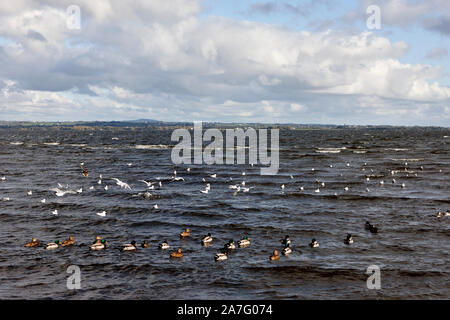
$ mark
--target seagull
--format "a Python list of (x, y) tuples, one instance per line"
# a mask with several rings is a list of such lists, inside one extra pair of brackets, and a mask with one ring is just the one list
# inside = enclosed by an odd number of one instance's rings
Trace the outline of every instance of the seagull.
[(319, 193), (320, 191), (320, 189), (317, 189), (313, 192)]
[(149, 188), (155, 183), (153, 182), (148, 182), (144, 180), (139, 180), (137, 181), (145, 183), (148, 188)]
[(58, 215), (58, 210), (54, 209), (56, 210), (52, 211), (53, 216), (54, 215)]
[(312, 172), (313, 171), (316, 169), (312, 168)]
[(106, 191), (108, 190), (108, 186), (106, 185), (104, 188), (105, 192)]
[(367, 176), (366, 181), (370, 181), (370, 178), (368, 177)]
[(190, 168), (188, 166), (187, 171), (188, 172), (190, 172)]
[(209, 189), (204, 189), (206, 190), (200, 190), (201, 193), (207, 194), (209, 191)]
[(349, 163), (346, 164), (348, 168), (350, 165)]
[(81, 188), (75, 191), (79, 194), (81, 194), (83, 191), (83, 189)]
[(382, 179), (380, 182), (380, 185), (384, 185), (384, 181)]
[(127, 166), (130, 166), (128, 167), (132, 166), (132, 163), (127, 163)]
[(366, 188), (366, 192), (369, 192), (370, 191), (369, 188)]
[(281, 189), (284, 190), (285, 189), (285, 185), (283, 185), (285, 184), (281, 185)]
[(100, 185), (102, 184), (102, 180), (100, 178), (97, 183)]
[(173, 181), (184, 181), (186, 180), (182, 177), (178, 177), (174, 176), (173, 179)]
[(245, 186), (245, 181), (242, 181), (241, 185), (244, 186)]
[(61, 197), (67, 194), (76, 194), (76, 192), (74, 191), (69, 190), (67, 191), (63, 191), (58, 188), (52, 188), (54, 189), (50, 189), (50, 191), (54, 191), (56, 196)]
[(403, 182), (401, 186), (403, 188), (405, 188), (406, 186)]
[(396, 180), (394, 179), (392, 179), (392, 183), (395, 184)]
[(300, 188), (301, 191), (304, 191), (304, 187), (302, 185)]
[(162, 183), (163, 182), (159, 181), (159, 187), (162, 188)]
[(331, 163), (329, 167), (332, 168), (333, 166)]
[(239, 185), (230, 185), (229, 188), (232, 189), (238, 189)]
[(347, 191), (350, 189), (347, 187), (345, 187), (344, 190)]
[(245, 176), (246, 175), (245, 170), (243, 173), (242, 171), (242, 176)]
[(209, 183), (208, 183), (205, 188), (205, 189), (210, 190), (211, 188)]
[(90, 190), (94, 190), (94, 186), (92, 186), (88, 189)]
[(32, 195), (32, 191), (31, 190), (27, 192), (27, 195), (30, 196)]
[(6, 177), (4, 176), (0, 178), (2, 180), (0, 181), (5, 181), (6, 179)]
[(290, 179), (294, 179), (295, 178), (291, 175), (290, 174)]
[(130, 186), (127, 183), (123, 182), (120, 180), (116, 178), (112, 178), (112, 180), (115, 180), (117, 185), (121, 187), (122, 189), (126, 189), (131, 190)]
[(40, 202), (45, 204), (46, 203), (46, 199), (42, 199), (41, 201), (40, 199)]
[(2, 201), (10, 201), (10, 198), (9, 197), (6, 197), (2, 198)]
[(154, 210), (158, 209), (158, 205), (156, 203), (153, 207), (153, 209), (156, 209)]
[(97, 216), (105, 217), (106, 215), (106, 211), (103, 211), (95, 214), (99, 215)]
[(325, 187), (325, 183), (323, 181), (321, 184), (322, 187)]
[(209, 176), (212, 178), (216, 178), (217, 176), (217, 174), (213, 174)]

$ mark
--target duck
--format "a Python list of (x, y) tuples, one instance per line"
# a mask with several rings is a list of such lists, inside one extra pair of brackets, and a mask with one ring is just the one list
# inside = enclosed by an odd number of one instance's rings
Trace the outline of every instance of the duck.
[(230, 240), (229, 241), (229, 242), (224, 245), (224, 248), (230, 250), (232, 250), (236, 248), (235, 243), (232, 239)]
[(171, 258), (182, 258), (183, 256), (183, 254), (181, 248), (178, 248), (177, 251), (171, 252), (170, 255)]
[(207, 235), (203, 237), (201, 241), (203, 245), (204, 244), (208, 244), (212, 242), (213, 240), (213, 238), (209, 232)]
[(319, 247), (319, 243), (316, 241), (317, 240), (313, 238), (311, 241), (312, 242), (308, 245), (312, 248)]
[(246, 236), (245, 236), (240, 240), (238, 242), (238, 246), (241, 247), (245, 247), (250, 245), (250, 239)]
[(214, 257), (215, 261), (219, 261), (226, 260), (227, 258), (227, 253), (216, 253)]
[(378, 232), (378, 228), (375, 225), (371, 224), (367, 221), (365, 225), (365, 229), (370, 231), (372, 233), (376, 233)]
[(351, 234), (347, 234), (347, 236), (345, 240), (344, 241), (345, 244), (353, 244), (353, 239)]
[(67, 240), (63, 241), (61, 245), (62, 247), (67, 246), (73, 245), (75, 244), (75, 240), (73, 236), (69, 236), (69, 238)]
[(149, 244), (147, 240), (145, 240), (141, 245), (142, 248), (149, 248)]
[(46, 250), (53, 250), (58, 248), (59, 246), (59, 240), (56, 240), (56, 241), (52, 243), (48, 243), (46, 246)]
[(106, 248), (106, 245), (107, 243), (105, 239), (100, 239), (102, 240), (97, 241), (93, 244), (90, 246), (91, 250), (102, 250)]
[(26, 247), (34, 247), (38, 246), (40, 242), (36, 239), (38, 238), (33, 237), (35, 238), (32, 238), (31, 242), (26, 243), (25, 246)]
[(291, 249), (289, 244), (287, 244), (286, 244), (284, 249), (283, 247), (282, 254), (285, 255), (290, 255), (288, 254), (292, 253), (292, 249)]
[(184, 229), (186, 230), (180, 233), (180, 238), (190, 237), (191, 233), (190, 234), (190, 229), (188, 228), (186, 229)]
[(165, 242), (162, 242), (159, 246), (160, 249), (164, 250), (170, 248), (170, 247), (167, 241), (163, 241)]
[(136, 241), (132, 240), (134, 241), (130, 241), (132, 242), (128, 244), (123, 244), (122, 247), (122, 251), (136, 251), (137, 248)]
[(281, 243), (284, 245), (289, 244), (290, 246), (291, 242), (289, 235), (286, 235), (284, 239), (281, 240)]
[(278, 250), (274, 250), (272, 256), (271, 255), (270, 260), (275, 261), (279, 259), (280, 258), (280, 254), (279, 254)]

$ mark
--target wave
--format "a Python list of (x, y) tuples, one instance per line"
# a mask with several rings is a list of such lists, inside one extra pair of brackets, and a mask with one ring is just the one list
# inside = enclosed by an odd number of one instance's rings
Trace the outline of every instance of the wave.
[(167, 145), (160, 144), (158, 145), (137, 145), (136, 144), (135, 149), (141, 149), (145, 150), (146, 149), (168, 149), (174, 147)]

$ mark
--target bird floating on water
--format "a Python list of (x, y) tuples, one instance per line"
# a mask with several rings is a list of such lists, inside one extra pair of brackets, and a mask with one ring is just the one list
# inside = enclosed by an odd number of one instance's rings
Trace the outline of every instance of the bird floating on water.
[(107, 213), (106, 211), (104, 211), (96, 213), (98, 216), (105, 217)]

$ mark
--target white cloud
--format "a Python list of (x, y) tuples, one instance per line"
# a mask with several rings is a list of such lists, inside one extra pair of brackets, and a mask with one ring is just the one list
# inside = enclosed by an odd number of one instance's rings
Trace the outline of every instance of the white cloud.
[[(217, 121), (249, 120), (266, 121), (274, 119), (289, 122), (306, 120), (296, 117), (306, 110), (313, 123), (315, 119), (332, 122), (347, 118), (357, 119), (359, 111), (372, 112), (360, 104), (361, 97), (376, 97), (379, 104), (396, 106), (395, 101), (403, 101), (399, 109), (422, 110), (424, 103), (439, 105), (450, 100), (450, 88), (438, 83), (442, 73), (440, 68), (422, 64), (406, 64), (398, 61), (409, 49), (405, 42), (391, 42), (386, 38), (367, 32), (355, 34), (328, 30), (323, 32), (296, 32), (270, 25), (246, 21), (236, 21), (219, 17), (200, 18), (201, 1), (188, 0), (164, 1), (160, 0), (128, 2), (111, 0), (102, 2), (80, 1), (82, 27), (80, 31), (67, 30), (65, 22), (65, 9), (72, 1), (29, 1), (5, 2), (0, 4), (0, 34), (9, 41), (0, 45), (0, 80), (13, 81), (16, 92), (12, 95), (11, 88), (0, 92), (1, 113), (16, 111), (9, 116), (18, 116), (19, 111), (41, 117), (45, 109), (58, 108), (69, 119), (75, 116), (71, 106), (76, 106), (87, 119), (106, 118), (114, 119), (139, 117), (145, 115), (164, 120), (192, 120), (199, 117)], [(406, 15), (412, 17), (422, 10), (422, 6), (417, 6)], [(390, 114), (386, 108), (376, 107), (376, 115)], [(443, 111), (437, 107), (429, 113)], [(399, 6), (406, 2), (398, 1)]]

